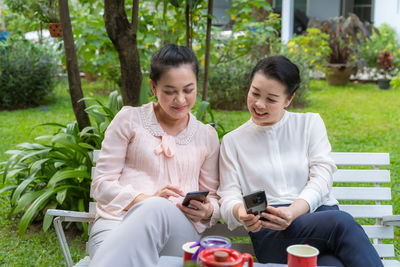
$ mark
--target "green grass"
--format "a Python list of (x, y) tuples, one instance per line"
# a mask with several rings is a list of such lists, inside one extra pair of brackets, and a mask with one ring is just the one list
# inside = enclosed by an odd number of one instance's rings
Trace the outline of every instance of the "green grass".
[[(297, 111), (304, 112), (316, 112), (320, 113), (325, 122), (333, 151), (376, 152), (390, 152), (391, 162), (392, 191), (394, 212), (400, 215), (400, 117), (398, 113), (400, 109), (400, 90), (378, 90), (376, 84), (350, 84), (345, 87), (328, 87), (324, 81), (312, 81), (312, 87), (308, 94), (309, 103), (307, 108)], [(41, 230), (41, 225), (38, 223), (29, 228), (28, 233), (24, 236), (18, 236), (16, 230), (18, 219), (7, 218), (7, 214), (10, 210), (7, 195), (0, 195), (0, 266), (66, 266), (53, 228), (44, 234)], [(0, 111), (0, 136), (1, 140), (0, 153), (0, 162), (8, 158), (4, 152), (9, 149), (13, 149), (16, 144), (23, 142), (32, 142), (36, 136), (50, 133), (53, 129), (48, 127), (35, 127), (35, 125), (46, 122), (56, 122), (65, 124), (75, 120), (65, 82), (55, 92), (52, 101), (42, 107), (16, 111)], [(231, 111), (217, 111), (217, 118), (229, 132), (249, 119), (249, 112)], [(84, 239), (71, 230), (68, 234), (72, 244), (70, 248), (75, 261), (84, 255)], [(85, 96), (94, 96), (101, 89), (102, 85), (83, 83)], [(400, 231), (396, 226), (395, 237), (395, 246), (397, 258), (400, 259), (399, 240)], [(101, 99), (107, 99), (103, 92)]]

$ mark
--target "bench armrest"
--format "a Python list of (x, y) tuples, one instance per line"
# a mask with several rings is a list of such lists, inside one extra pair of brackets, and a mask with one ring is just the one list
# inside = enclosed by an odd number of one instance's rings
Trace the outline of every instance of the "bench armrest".
[(46, 213), (47, 214), (53, 216), (61, 217), (62, 219), (61, 218), (62, 221), (71, 222), (93, 222), (95, 218), (95, 214), (93, 213), (81, 212), (64, 210), (52, 209), (48, 209)]
[(382, 223), (385, 225), (400, 226), (400, 215), (391, 215), (389, 216), (383, 216), (382, 219)]
[(53, 209), (47, 209), (46, 214), (51, 216), (55, 216), (53, 222), (57, 236), (59, 240), (62, 250), (65, 259), (68, 267), (72, 267), (73, 263), (64, 231), (62, 227), (62, 222), (93, 222), (95, 219), (95, 213), (80, 212), (74, 211), (63, 210)]

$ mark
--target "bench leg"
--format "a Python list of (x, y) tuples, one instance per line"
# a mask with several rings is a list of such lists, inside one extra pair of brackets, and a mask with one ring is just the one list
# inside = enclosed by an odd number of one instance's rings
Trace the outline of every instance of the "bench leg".
[(54, 227), (62, 249), (62, 251), (68, 267), (72, 267), (73, 266), (73, 262), (66, 239), (62, 226), (62, 217), (56, 217), (53, 221)]

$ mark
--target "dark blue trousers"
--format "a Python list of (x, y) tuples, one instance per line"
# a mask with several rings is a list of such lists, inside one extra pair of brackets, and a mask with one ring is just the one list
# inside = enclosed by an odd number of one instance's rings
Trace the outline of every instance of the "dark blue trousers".
[(287, 263), (287, 255), (286, 248), (291, 245), (296, 244), (308, 244), (319, 249), (318, 265), (333, 266), (343, 266), (376, 267), (383, 266), (380, 258), (363, 229), (354, 219), (350, 214), (339, 210), (337, 206), (321, 206), (315, 212), (302, 215), (292, 222), (288, 228), (282, 231), (277, 231), (265, 228), (255, 233), (251, 232), (249, 234), (252, 240), (256, 256), (259, 262), (264, 263)]

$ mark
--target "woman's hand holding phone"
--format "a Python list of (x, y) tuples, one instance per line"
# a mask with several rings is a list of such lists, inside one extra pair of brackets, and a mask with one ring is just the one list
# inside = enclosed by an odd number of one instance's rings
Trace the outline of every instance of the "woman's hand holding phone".
[(255, 215), (247, 212), (244, 206), (244, 204), (240, 203), (236, 205), (235, 204), (233, 213), (236, 218), (244, 227), (247, 231), (252, 232), (257, 232), (261, 230), (262, 226), (259, 215)]
[(287, 229), (294, 220), (298, 217), (308, 212), (309, 212), (309, 205), (305, 200), (301, 199), (296, 199), (290, 206), (286, 207), (284, 206), (280, 207), (276, 207), (268, 206), (267, 209), (268, 213), (262, 212), (261, 215), (269, 221), (262, 221), (262, 226), (274, 230), (278, 230), (278, 231)]
[(185, 206), (180, 203), (177, 204), (177, 207), (190, 219), (194, 222), (204, 221), (208, 220), (212, 216), (214, 209), (213, 205), (207, 197), (205, 197), (203, 202), (193, 199), (190, 200), (190, 205), (186, 206)]

